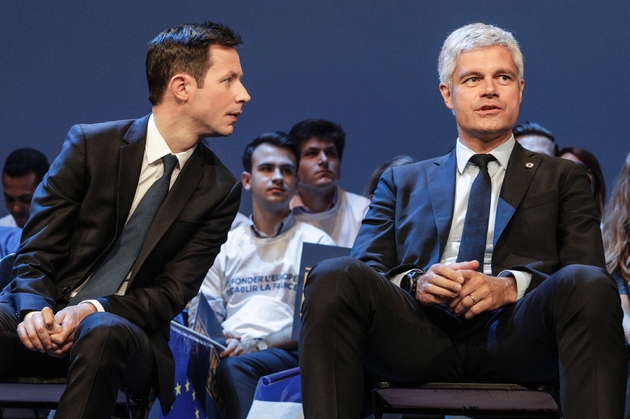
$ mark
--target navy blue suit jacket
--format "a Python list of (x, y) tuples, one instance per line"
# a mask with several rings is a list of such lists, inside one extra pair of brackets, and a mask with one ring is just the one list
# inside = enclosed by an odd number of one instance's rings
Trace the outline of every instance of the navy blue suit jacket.
[[(563, 266), (577, 263), (605, 267), (599, 219), (585, 167), (570, 161), (530, 152), (516, 143), (510, 157), (497, 208), (492, 259), (492, 273), (496, 275), (503, 270), (512, 269), (530, 272), (533, 276), (528, 291), (536, 287), (540, 282)], [(354, 245), (351, 254), (383, 274), (400, 271), (414, 266), (426, 270), (441, 259), (449, 234), (453, 213), (455, 194), (456, 155), (454, 149), (448, 154), (438, 158), (388, 169), (381, 178), (370, 207)]]

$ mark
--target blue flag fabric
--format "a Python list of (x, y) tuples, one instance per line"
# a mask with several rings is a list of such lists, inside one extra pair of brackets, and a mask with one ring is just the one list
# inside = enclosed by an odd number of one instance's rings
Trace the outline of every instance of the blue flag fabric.
[(171, 322), (171, 332), (169, 345), (173, 353), (176, 364), (174, 393), (175, 391), (176, 398), (171, 411), (164, 417), (160, 410), (159, 419), (222, 419), (227, 418), (224, 406), (217, 392), (215, 376), (220, 359), (216, 350), (208, 338), (190, 329), (175, 322)]
[(248, 415), (248, 419), (275, 419), (279, 418), (288, 419), (304, 419), (302, 406), (301, 383), (300, 379), (299, 366), (292, 369), (261, 377), (258, 383), (253, 404), (251, 409)]

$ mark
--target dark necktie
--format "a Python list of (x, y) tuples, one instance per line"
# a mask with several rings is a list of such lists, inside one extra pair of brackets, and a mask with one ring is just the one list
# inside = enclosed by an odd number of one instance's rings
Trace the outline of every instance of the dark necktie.
[(164, 169), (164, 175), (153, 183), (138, 204), (122, 231), (118, 240), (110, 251), (102, 264), (84, 286), (71, 301), (71, 305), (79, 303), (86, 300), (114, 294), (127, 276), (138, 255), (150, 226), (157, 211), (168, 192), (172, 173), (178, 161), (174, 155), (168, 154), (162, 158)]
[(479, 261), (478, 271), (483, 272), (483, 266), (486, 244), (491, 195), (491, 181), (487, 166), (490, 161), (496, 160), (492, 155), (486, 154), (476, 154), (471, 157), (469, 161), (479, 167), (479, 173), (472, 184), (459, 251), (457, 258), (457, 262), (475, 260)]

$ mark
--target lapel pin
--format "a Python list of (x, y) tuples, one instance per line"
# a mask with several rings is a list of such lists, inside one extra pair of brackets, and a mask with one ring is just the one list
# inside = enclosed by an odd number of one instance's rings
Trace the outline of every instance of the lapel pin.
[(530, 169), (534, 167), (534, 163), (529, 162), (525, 164), (526, 168)]

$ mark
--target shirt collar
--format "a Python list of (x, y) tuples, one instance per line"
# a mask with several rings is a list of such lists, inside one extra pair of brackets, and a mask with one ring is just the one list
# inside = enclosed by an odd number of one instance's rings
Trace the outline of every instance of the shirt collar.
[(253, 222), (252, 216), (249, 217), (250, 221), (250, 226), (254, 235), (259, 238), (269, 238), (276, 237), (282, 234), (288, 230), (295, 225), (296, 221), (294, 216), (292, 212), (288, 212), (290, 213), (280, 222), (276, 225), (275, 230), (273, 236), (269, 236), (263, 232), (258, 230)]
[(147, 128), (146, 149), (146, 153), (148, 164), (152, 165), (159, 161), (167, 154), (174, 154), (178, 159), (180, 171), (191, 156), (196, 148), (196, 145), (188, 150), (178, 153), (173, 153), (163, 137), (158, 130), (154, 120), (154, 116), (152, 113), (149, 118)]
[[(514, 136), (512, 135), (509, 139), (492, 150), (487, 154), (492, 154), (496, 159), (502, 168), (506, 171), (509, 159), (515, 144)], [(457, 139), (456, 150), (457, 165), (460, 174), (463, 172), (470, 158), (476, 153), (464, 145), (459, 138)]]
[[(314, 213), (313, 210), (306, 206), (303, 201), (299, 193), (296, 193), (291, 202), (291, 207), (294, 212), (298, 214), (310, 213)], [(339, 188), (337, 185), (334, 190), (333, 196), (329, 205), (323, 212), (327, 211), (335, 207), (338, 199), (338, 192)]]

